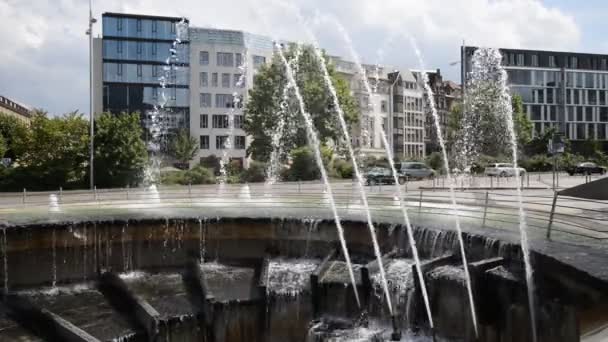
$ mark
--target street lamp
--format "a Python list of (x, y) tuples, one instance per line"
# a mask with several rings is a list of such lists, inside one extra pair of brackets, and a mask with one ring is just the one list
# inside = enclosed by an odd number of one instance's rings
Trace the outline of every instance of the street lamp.
[(93, 26), (97, 21), (92, 14), (92, 5), (91, 0), (89, 0), (89, 27), (86, 33), (89, 37), (89, 81), (90, 108), (90, 144), (89, 148), (90, 158), (90, 188), (93, 189), (94, 187), (94, 111), (93, 88)]

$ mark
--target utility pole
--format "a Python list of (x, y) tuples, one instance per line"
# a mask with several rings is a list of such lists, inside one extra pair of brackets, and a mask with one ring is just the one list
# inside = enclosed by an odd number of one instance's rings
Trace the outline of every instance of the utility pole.
[(89, 148), (90, 158), (90, 188), (93, 189), (94, 187), (94, 119), (94, 102), (93, 89), (94, 85), (93, 74), (93, 26), (97, 21), (92, 14), (92, 0), (89, 0), (89, 27), (86, 33), (89, 37), (89, 81), (90, 108), (90, 144)]

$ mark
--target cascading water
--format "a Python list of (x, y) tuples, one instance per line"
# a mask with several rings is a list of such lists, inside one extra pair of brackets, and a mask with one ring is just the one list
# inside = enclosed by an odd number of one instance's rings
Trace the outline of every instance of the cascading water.
[(2, 241), (3, 263), (4, 293), (8, 295), (8, 281), (9, 277), (8, 272), (8, 254), (7, 250), (8, 246), (7, 239), (6, 228), (5, 226), (2, 230), (3, 237)]
[(281, 46), (275, 40), (275, 48), (285, 69), (286, 76), (293, 89), (299, 105), (299, 109), (305, 121), (309, 143), (312, 147), (317, 165), (320, 171), (322, 180), (329, 199), (330, 205), (335, 222), (344, 257), (348, 267), (349, 276), (352, 284), (356, 300), (359, 307), (361, 306), (354, 274), (344, 235), (344, 231), (336, 207), (331, 186), (323, 161), (320, 149), (320, 142), (314, 129), (314, 125), (309, 113), (306, 111), (306, 107), (292, 70), (284, 54)]
[[(449, 161), (446, 148), (442, 130), (440, 124), (440, 119), (436, 109), (433, 91), (430, 87), (421, 52), (412, 38), (411, 43), (414, 49), (420, 65), (421, 80), (427, 94), (427, 99), (434, 122), (436, 134), (441, 148), (446, 176), (450, 191), (450, 197), (453, 210), (457, 211), (457, 203), (455, 195), (454, 184), (451, 174), (449, 165)], [(471, 315), (476, 336), (478, 336), (478, 330), (477, 319), (473, 295), (471, 281), (461, 228), (459, 215), (455, 212), (454, 219), (459, 242), (460, 250), (466, 281), (467, 292), (468, 292)]]
[(54, 227), (52, 230), (52, 272), (53, 270), (52, 279), (52, 288), (56, 288), (57, 280), (57, 273), (56, 252), (56, 232)]
[[(395, 166), (391, 147), (385, 134), (384, 129), (381, 129), (381, 137), (394, 179), (395, 189), (403, 217), (406, 224), (406, 228), (409, 242), (416, 267), (424, 303), (430, 328), (433, 329), (434, 325), (427, 291), (423, 276), (419, 255), (415, 240), (404, 197), (399, 182), (397, 172)], [(369, 82), (361, 65), (360, 59), (353, 46), (351, 39), (344, 27), (337, 20), (331, 20), (341, 33), (353, 59), (362, 77), (362, 81), (369, 96), (373, 96)]]
[[(473, 67), (474, 71), (473, 75), (477, 75), (480, 72), (488, 74), (493, 73), (495, 75), (489, 75), (497, 85), (499, 90), (497, 109), (505, 121), (511, 150), (514, 168), (518, 171), (518, 150), (517, 137), (515, 131), (513, 117), (512, 101), (507, 83), (507, 74), (501, 63), (502, 61), (502, 56), (499, 50), (490, 48), (478, 49), (473, 56)], [(521, 245), (525, 267), (525, 272), (528, 296), (533, 341), (537, 341), (536, 318), (533, 271), (530, 258), (530, 253), (527, 230), (527, 222), (526, 213), (523, 206), (523, 198), (522, 194), (520, 174), (516, 170), (515, 175), (515, 182), (517, 194), (519, 217), (519, 225)]]

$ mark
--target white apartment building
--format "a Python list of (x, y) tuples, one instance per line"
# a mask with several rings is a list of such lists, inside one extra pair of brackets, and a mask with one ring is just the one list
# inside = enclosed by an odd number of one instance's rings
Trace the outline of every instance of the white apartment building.
[[(273, 44), (270, 38), (238, 31), (191, 27), (189, 31), (190, 45), (190, 134), (199, 141), (199, 153), (191, 163), (194, 165), (199, 163), (201, 159), (212, 155), (221, 158), (225, 151), (226, 139), (231, 139), (227, 153), (231, 160), (237, 160), (247, 167), (246, 152), (250, 139), (242, 129), (243, 117), (243, 104), (246, 99), (248, 91), (253, 84), (253, 77), (259, 66), (271, 60), (273, 49)], [(230, 135), (229, 120), (231, 114), (234, 118), (234, 129)], [(238, 105), (235, 105), (235, 95), (239, 98)]]
[[(349, 82), (352, 93), (359, 104), (361, 115), (359, 127), (353, 127), (352, 138), (353, 146), (358, 147), (363, 154), (379, 157), (386, 157), (381, 135), (383, 129), (386, 133), (389, 143), (393, 148), (394, 157), (402, 159), (423, 159), (426, 155), (424, 142), (425, 128), (425, 116), (423, 110), (423, 96), (424, 90), (410, 70), (397, 70), (388, 66), (363, 65), (374, 96), (370, 99), (357, 67), (354, 63), (332, 55), (330, 58), (335, 67), (337, 72)], [(362, 132), (366, 126), (369, 131), (369, 144), (366, 144)]]

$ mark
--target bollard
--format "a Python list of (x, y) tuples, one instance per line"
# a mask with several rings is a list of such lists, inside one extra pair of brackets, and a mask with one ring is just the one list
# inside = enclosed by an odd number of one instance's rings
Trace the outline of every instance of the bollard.
[(530, 176), (528, 172), (527, 175), (527, 187), (530, 188)]
[(484, 212), (483, 217), (482, 228), (486, 227), (485, 226), (487, 214), (487, 210), (489, 199), (489, 193), (487, 190), (485, 196)]
[(25, 188), (24, 187), (23, 192), (22, 203), (25, 204), (26, 202), (26, 196), (27, 196), (26, 194), (27, 192)]
[(493, 178), (494, 177), (490, 176), (490, 189), (493, 189)]
[(62, 203), (62, 187), (60, 187), (59, 190), (59, 202)]
[(419, 205), (419, 213), (421, 213), (422, 206), (423, 190), (420, 190)]
[(130, 189), (129, 185), (127, 185), (126, 190), (126, 199), (129, 200), (129, 189)]
[(557, 200), (558, 196), (558, 192), (556, 191), (554, 194), (554, 195), (551, 212), (550, 214), (548, 226), (547, 231), (547, 236), (546, 234), (547, 239), (551, 239), (551, 232), (552, 226), (555, 210)]
[(93, 189), (94, 193), (94, 199), (96, 202), (98, 198), (97, 193), (97, 189), (95, 185), (94, 187), (94, 191)]
[(301, 183), (298, 179), (298, 193), (301, 193)]
[(192, 189), (192, 185), (190, 182), (188, 185), (188, 191), (189, 197), (191, 197)]

